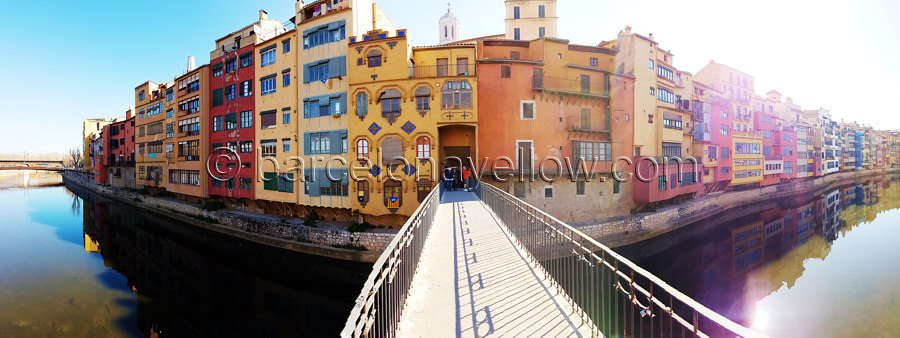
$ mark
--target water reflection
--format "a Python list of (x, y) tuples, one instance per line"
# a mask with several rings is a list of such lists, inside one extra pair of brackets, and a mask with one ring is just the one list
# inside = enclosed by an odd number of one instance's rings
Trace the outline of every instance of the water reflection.
[(57, 186), (61, 186), (63, 182), (60, 174), (54, 172), (33, 170), (0, 170), (0, 190), (19, 188), (31, 188)]
[[(621, 252), (680, 290), (714, 310), (738, 322), (775, 336), (826, 336), (884, 334), (883, 326), (857, 325), (880, 320), (893, 326), (895, 333), (900, 327), (896, 314), (900, 303), (900, 267), (897, 263), (873, 264), (878, 259), (869, 255), (899, 256), (900, 250), (893, 242), (900, 232), (895, 225), (900, 215), (900, 187), (896, 178), (883, 176), (827, 189), (820, 193), (764, 202), (732, 209), (713, 219), (687, 226), (682, 230), (624, 248)], [(850, 314), (844, 313), (840, 309), (879, 292), (886, 292), (894, 302)], [(860, 285), (852, 276), (856, 274), (883, 277), (885, 284)], [(863, 297), (849, 297), (847, 290), (853, 288)], [(865, 223), (865, 231), (856, 231)]]
[(146, 336), (237, 336), (241, 337), (334, 336), (342, 327), (360, 287), (370, 269), (369, 265), (321, 258), (273, 248), (234, 239), (174, 222), (165, 217), (140, 211), (127, 205), (110, 201), (89, 192), (77, 192), (85, 197), (84, 212), (83, 246), (86, 252), (100, 252), (105, 265), (127, 279), (125, 284), (118, 283), (112, 275), (98, 276), (101, 280), (110, 279), (109, 288), (124, 287), (136, 293), (136, 327)]

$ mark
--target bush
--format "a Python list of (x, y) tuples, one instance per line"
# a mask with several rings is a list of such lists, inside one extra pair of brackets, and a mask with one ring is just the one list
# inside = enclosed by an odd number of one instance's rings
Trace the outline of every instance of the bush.
[(314, 227), (318, 226), (316, 224), (319, 219), (319, 217), (315, 210), (312, 210), (307, 216), (304, 220), (303, 224), (306, 226), (310, 227)]
[(364, 232), (371, 229), (377, 228), (373, 225), (367, 222), (360, 223), (353, 221), (355, 222), (351, 222), (348, 228), (348, 231), (352, 233), (359, 232)]
[(204, 210), (211, 211), (215, 211), (223, 209), (227, 208), (226, 207), (226, 206), (223, 202), (219, 201), (210, 201), (206, 203), (201, 207)]

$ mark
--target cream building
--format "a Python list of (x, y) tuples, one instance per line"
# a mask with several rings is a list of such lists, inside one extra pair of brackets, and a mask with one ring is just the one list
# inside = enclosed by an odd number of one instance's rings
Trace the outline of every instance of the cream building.
[(543, 37), (557, 38), (557, 32), (556, 0), (505, 0), (506, 14), (506, 18), (505, 22), (506, 32), (506, 39), (513, 40), (522, 40), (527, 41)]

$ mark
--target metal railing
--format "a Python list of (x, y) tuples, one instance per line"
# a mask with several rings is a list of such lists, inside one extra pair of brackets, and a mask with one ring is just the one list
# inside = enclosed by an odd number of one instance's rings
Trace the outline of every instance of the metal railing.
[(392, 337), (396, 335), (401, 313), (405, 303), (425, 242), (435, 218), (438, 208), (442, 191), (441, 185), (439, 181), (437, 186), (433, 189), (410, 217), (375, 263), (373, 269), (364, 285), (360, 294), (341, 333), (341, 337)]
[(589, 80), (592, 78), (581, 78), (575, 79), (559, 78), (540, 75), (532, 76), (532, 90), (550, 91), (557, 93), (573, 95), (588, 95), (605, 97), (609, 97), (610, 86), (608, 82), (594, 82)]
[(579, 316), (586, 322), (591, 322), (599, 332), (594, 332), (594, 336), (675, 337), (696, 336), (700, 337), (719, 336), (731, 336), (756, 337), (761, 335), (728, 319), (698, 303), (643, 269), (581, 232), (534, 207), (489, 184), (479, 184), (476, 191), (482, 202), (489, 207), (513, 235), (518, 243), (528, 251), (530, 259), (543, 267), (545, 277), (576, 309), (572, 317)]

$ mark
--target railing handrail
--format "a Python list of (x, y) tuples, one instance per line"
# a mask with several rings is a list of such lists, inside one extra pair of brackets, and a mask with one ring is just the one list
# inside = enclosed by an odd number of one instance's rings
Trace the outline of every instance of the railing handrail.
[[(509, 193), (491, 185), (482, 183), (478, 185), (480, 189), (487, 189), (508, 199), (518, 202), (544, 217), (551, 220), (580, 237), (603, 251), (605, 255), (609, 255), (636, 273), (644, 277), (652, 283), (657, 285), (676, 299), (695, 310), (705, 317), (736, 334), (746, 337), (765, 337), (765, 336), (736, 323), (699, 303), (644, 269), (587, 235), (564, 222), (522, 200), (517, 198)], [(618, 270), (617, 273), (622, 274)]]
[[(389, 259), (397, 254), (396, 250), (410, 230), (423, 214), (426, 208), (436, 208), (435, 203), (439, 203), (440, 196), (442, 188), (442, 182), (438, 180), (438, 183), (420, 204), (394, 237), (373, 265), (372, 271), (363, 285), (360, 295), (356, 299), (355, 304), (340, 334), (341, 337), (361, 337), (363, 331), (368, 324), (368, 319), (362, 316), (369, 314), (366, 308), (369, 304), (369, 300), (377, 294), (375, 289), (377, 285), (379, 275), (385, 271), (385, 266), (389, 263)], [(403, 290), (400, 292), (408, 292), (408, 290)], [(400, 304), (401, 310), (404, 304)]]

